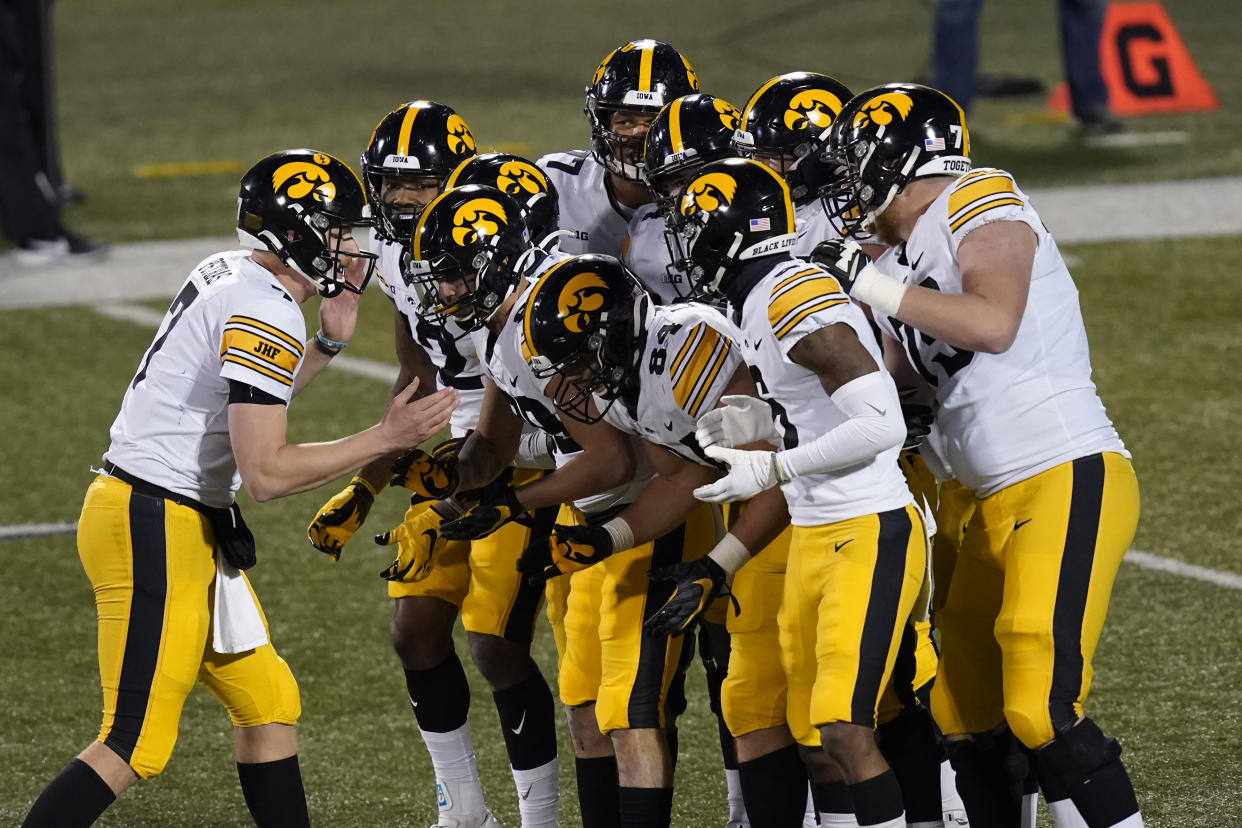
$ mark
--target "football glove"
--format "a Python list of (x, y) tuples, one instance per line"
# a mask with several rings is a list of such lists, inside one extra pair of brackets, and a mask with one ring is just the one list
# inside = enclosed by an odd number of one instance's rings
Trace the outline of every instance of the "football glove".
[(417, 503), (408, 508), (402, 523), (393, 529), (376, 535), (374, 539), (376, 544), (384, 546), (396, 544), (398, 548), (397, 556), (391, 565), (380, 573), (380, 577), (390, 581), (413, 582), (425, 578), (430, 572), (436, 554), (447, 544), (440, 534), (440, 528), (445, 518), (436, 508), (437, 504)]
[(817, 244), (810, 254), (808, 258), (838, 280), (845, 294), (852, 295), (854, 285), (863, 269), (870, 265), (870, 259), (856, 242), (839, 239), (828, 239)]
[(344, 490), (335, 495), (322, 507), (308, 526), (308, 541), (318, 550), (338, 561), (344, 545), (362, 524), (374, 503), (375, 491), (367, 481), (360, 477), (354, 477)]
[(524, 515), (525, 510), (518, 500), (514, 486), (505, 486), (491, 491), (484, 489), (479, 491), (484, 497), (460, 517), (444, 524), (441, 531), (443, 537), (452, 540), (475, 540), (486, 536), (494, 532), (503, 525)]
[(531, 583), (539, 583), (560, 575), (578, 571), (605, 559), (615, 552), (612, 539), (608, 531), (601, 526), (555, 524), (549, 536), (540, 539), (541, 543), (531, 544), (519, 560), (519, 571), (523, 572)]
[(899, 389), (901, 410), (907, 430), (906, 437), (902, 447), (902, 452), (917, 452), (929, 433), (934, 422), (935, 416), (932, 406), (919, 402), (916, 398), (919, 389), (911, 388)]
[(782, 479), (774, 451), (747, 451), (712, 445), (704, 449), (709, 458), (729, 464), (729, 472), (713, 483), (698, 487), (692, 492), (696, 498), (703, 501), (721, 503), (745, 499), (778, 484)]
[(726, 395), (720, 399), (725, 405), (708, 411), (698, 419), (695, 434), (696, 439), (702, 448), (713, 445), (731, 448), (759, 441), (764, 441), (774, 446), (780, 446), (780, 436), (775, 427), (770, 406), (763, 400), (743, 395)]
[(692, 562), (675, 564), (648, 573), (652, 581), (671, 581), (674, 585), (673, 595), (644, 623), (644, 632), (654, 636), (676, 636), (687, 632), (720, 594), (728, 594), (725, 589), (726, 573), (712, 558), (706, 556)]
[(403, 486), (412, 492), (411, 502), (441, 499), (451, 494), (457, 487), (457, 455), (467, 438), (461, 437), (448, 440), (438, 445), (429, 453), (417, 448), (411, 450), (397, 460), (392, 467), (393, 476), (389, 482), (389, 486)]

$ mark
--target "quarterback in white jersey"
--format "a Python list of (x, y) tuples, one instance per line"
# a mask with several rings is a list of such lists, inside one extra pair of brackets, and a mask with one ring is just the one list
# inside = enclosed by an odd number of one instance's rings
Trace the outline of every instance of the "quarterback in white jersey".
[(942, 635), (942, 664), (932, 696), (933, 715), (951, 742), (951, 754), (970, 819), (986, 824), (1006, 824), (1017, 805), (1000, 769), (1015, 740), (1029, 750), (1051, 811), (1091, 826), (1142, 825), (1137, 802), (1117, 745), (1082, 711), (1092, 678), (1091, 660), (1103, 625), (1112, 581), (1137, 526), (1138, 486), (1129, 458), (1096, 392), (1076, 289), (1055, 243), (1010, 174), (990, 167), (971, 171), (969, 139), (960, 107), (941, 92), (913, 84), (889, 84), (861, 94), (845, 108), (832, 129), (828, 151), (846, 170), (844, 190), (857, 213), (882, 241), (897, 249), (872, 265), (854, 245), (841, 245), (828, 265), (854, 298), (871, 306), (891, 348), (936, 387), (941, 448), (954, 474), (976, 496), (938, 622)]
[[(445, 425), (455, 400), (452, 390), (409, 404), (415, 387), (402, 390), (377, 426), (330, 443), (287, 445), (287, 403), (317, 375), (355, 330), (357, 296), (366, 284), (371, 264), (352, 239), (352, 229), (362, 223), (363, 191), (355, 174), (339, 160), (312, 150), (289, 150), (260, 159), (241, 180), (237, 225), (240, 240), (254, 249), (212, 255), (194, 269), (179, 291), (126, 391), (101, 471), (88, 489), (78, 527), (79, 555), (97, 598), (99, 671), (105, 712), (99, 735), (45, 789), (22, 824), (29, 826), (89, 825), (132, 783), (161, 774), (171, 755), (185, 698), (200, 680), (230, 713), (242, 792), (258, 826), (309, 826), (293, 728), (301, 714), (298, 687), (287, 665), (276, 653), (244, 570), (255, 564), (254, 540), (232, 499), (240, 484), (261, 501), (311, 489), (376, 456), (419, 442)], [(321, 329), (307, 342), (299, 305), (318, 293), (329, 298), (320, 304)]]

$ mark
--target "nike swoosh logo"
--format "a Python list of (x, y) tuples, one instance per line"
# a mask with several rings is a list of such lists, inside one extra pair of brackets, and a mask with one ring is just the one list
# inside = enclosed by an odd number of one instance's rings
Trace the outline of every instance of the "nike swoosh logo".
[(925, 251), (919, 254), (918, 258), (913, 261), (910, 266), (912, 270), (917, 270), (920, 262), (924, 255)]
[(1014, 527), (1014, 531), (1016, 531), (1031, 521), (1031, 519), (1027, 519), (1015, 522)]
[(665, 429), (671, 431), (673, 428), (673, 421), (670, 420), (665, 423)]
[(835, 543), (834, 552), (838, 552), (846, 545), (850, 543), (854, 539), (850, 539), (843, 541)]
[(521, 799), (524, 801), (528, 799), (533, 789), (533, 782), (527, 786), (525, 791), (519, 793)]
[(886, 410), (879, 408), (873, 404), (867, 403), (868, 406), (878, 414), (881, 416), (886, 416)]
[(524, 727), (525, 720), (526, 716), (526, 710), (524, 710), (521, 718), (517, 726), (511, 729), (511, 732), (516, 735), (520, 735)]

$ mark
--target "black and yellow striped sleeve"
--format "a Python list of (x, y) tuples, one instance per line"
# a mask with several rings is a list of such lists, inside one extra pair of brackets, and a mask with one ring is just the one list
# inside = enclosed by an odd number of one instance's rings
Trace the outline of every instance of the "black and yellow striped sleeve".
[[(302, 343), (282, 330), (259, 319), (243, 315), (233, 315), (226, 321), (221, 339), (219, 352), (221, 364), (227, 369), (233, 366), (239, 367), (286, 387), (292, 387), (297, 366), (303, 355), (304, 347)], [(232, 379), (247, 381), (246, 373), (226, 369), (225, 374)]]
[(775, 337), (779, 341), (797, 330), (799, 324), (816, 312), (849, 302), (838, 281), (818, 268), (809, 267), (781, 280), (773, 287), (768, 304), (768, 318)]
[(714, 328), (704, 323), (699, 323), (685, 329), (686, 335), (669, 368), (674, 403), (692, 418), (697, 418), (702, 411), (714, 404), (719, 395), (710, 393), (717, 384), (727, 382), (733, 371), (729, 366), (735, 366), (741, 358), (736, 352), (730, 339)]
[(998, 220), (1003, 213), (994, 212), (1003, 208), (1022, 207), (1024, 203), (1017, 191), (1014, 181), (1010, 175), (1002, 170), (985, 168), (973, 172), (960, 178), (954, 185), (948, 199), (948, 210), (950, 231), (955, 234), (974, 220), (986, 216), (987, 221)]

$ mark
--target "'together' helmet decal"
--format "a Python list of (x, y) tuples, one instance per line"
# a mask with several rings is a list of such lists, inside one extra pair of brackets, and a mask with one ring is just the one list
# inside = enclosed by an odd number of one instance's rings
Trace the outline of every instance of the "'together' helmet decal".
[(796, 131), (802, 131), (809, 128), (819, 131), (826, 129), (840, 112), (845, 102), (827, 90), (811, 88), (798, 93), (792, 98), (783, 119), (786, 128)]
[(272, 182), (273, 191), (279, 195), (283, 194), (292, 199), (301, 199), (313, 194), (316, 201), (325, 202), (333, 200), (336, 195), (336, 187), (325, 167), (330, 161), (327, 155), (317, 154), (313, 156), (313, 163), (304, 161), (291, 161), (277, 168), (273, 173)]
[(853, 118), (853, 127), (865, 126), (869, 123), (878, 126), (884, 126), (892, 122), (896, 119), (904, 121), (914, 106), (914, 102), (910, 96), (903, 92), (893, 92), (880, 95), (865, 104)]
[(457, 113), (453, 113), (448, 116), (446, 123), (446, 130), (448, 137), (448, 146), (451, 152), (462, 155), (472, 155), (475, 151), (476, 145), (472, 134), (466, 122)]
[(558, 297), (558, 308), (564, 319), (564, 326), (573, 333), (583, 333), (593, 322), (593, 315), (603, 307), (609, 285), (599, 274), (592, 272), (584, 272), (575, 275), (567, 282)]
[(737, 189), (737, 183), (732, 176), (724, 173), (713, 172), (694, 180), (683, 196), (681, 213), (689, 217), (699, 212), (710, 212), (722, 206), (731, 204)]
[(454, 213), (452, 236), (454, 243), (464, 247), (474, 243), (482, 235), (494, 235), (509, 222), (502, 205), (494, 199), (486, 198), (476, 198), (461, 205)]

